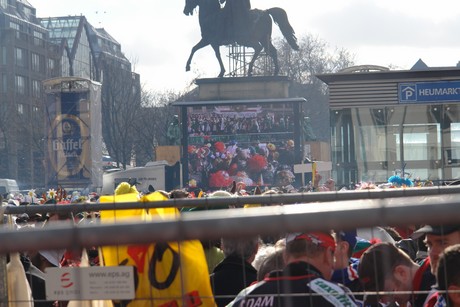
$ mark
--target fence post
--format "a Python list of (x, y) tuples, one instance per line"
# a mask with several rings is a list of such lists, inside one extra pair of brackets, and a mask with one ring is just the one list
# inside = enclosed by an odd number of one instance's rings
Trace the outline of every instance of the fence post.
[[(8, 293), (7, 272), (7, 258), (6, 254), (0, 254), (0, 307), (8, 307)], [(4, 215), (5, 207), (4, 207), (0, 205), (0, 227), (3, 226), (4, 222)]]

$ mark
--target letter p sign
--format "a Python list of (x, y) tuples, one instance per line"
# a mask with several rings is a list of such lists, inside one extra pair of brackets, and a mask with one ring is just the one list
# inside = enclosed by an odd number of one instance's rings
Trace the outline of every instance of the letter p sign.
[(417, 101), (416, 92), (416, 85), (414, 84), (409, 84), (405, 83), (407, 84), (399, 84), (399, 98), (400, 102), (404, 103), (405, 102), (415, 102)]

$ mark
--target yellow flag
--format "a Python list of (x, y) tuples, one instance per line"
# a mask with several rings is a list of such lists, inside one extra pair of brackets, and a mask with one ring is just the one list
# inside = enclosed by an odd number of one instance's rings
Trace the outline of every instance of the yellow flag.
[[(201, 306), (215, 306), (209, 279), (209, 274), (202, 245), (198, 240), (192, 240), (181, 242), (153, 243), (146, 245), (137, 245), (102, 247), (103, 254), (106, 267), (121, 265), (135, 267), (135, 280), (136, 298), (129, 302), (124, 302), (129, 307), (147, 307), (154, 306), (165, 307), (182, 306), (186, 307)], [(176, 208), (153, 208), (148, 210), (142, 209), (111, 211), (101, 211), (101, 223), (107, 223), (132, 219), (140, 221), (154, 221), (158, 219), (168, 219), (177, 217), (179, 213)], [(138, 196), (127, 194), (105, 197), (101, 197), (101, 202), (123, 202), (139, 201), (148, 202), (166, 200), (165, 196), (157, 191), (145, 196), (140, 200), (134, 200)]]

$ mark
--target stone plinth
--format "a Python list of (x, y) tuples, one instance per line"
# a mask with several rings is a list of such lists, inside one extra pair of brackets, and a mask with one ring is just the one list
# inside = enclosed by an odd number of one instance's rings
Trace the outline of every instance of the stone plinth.
[(199, 79), (195, 82), (199, 87), (199, 100), (219, 100), (242, 99), (264, 99), (287, 98), (289, 97), (289, 88), (291, 81), (285, 76), (277, 76), (273, 77), (246, 77), (224, 78), (215, 78)]
[(179, 161), (180, 161), (180, 146), (159, 146), (157, 147), (156, 148), (156, 160), (159, 161), (163, 160), (167, 161), (169, 165), (172, 165)]

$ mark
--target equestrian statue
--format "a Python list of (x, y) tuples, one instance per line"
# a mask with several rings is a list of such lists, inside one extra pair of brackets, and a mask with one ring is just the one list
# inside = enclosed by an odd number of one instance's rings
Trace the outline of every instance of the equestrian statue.
[[(220, 66), (220, 70), (219, 77), (224, 77), (225, 71), (220, 52), (220, 46), (224, 45), (235, 44), (252, 48), (254, 49), (254, 54), (248, 66), (248, 76), (252, 76), (254, 63), (263, 49), (272, 58), (274, 65), (274, 75), (278, 75), (279, 71), (279, 66), (276, 49), (271, 42), (272, 26), (272, 19), (279, 27), (283, 35), (291, 47), (295, 50), (299, 50), (295, 33), (288, 20), (286, 12), (281, 8), (276, 7), (265, 10), (252, 9), (249, 0), (186, 0), (184, 11), (184, 15), (193, 15), (195, 8), (199, 7), (199, 22), (201, 30), (201, 39), (192, 49), (186, 65), (186, 71), (189, 71), (192, 59), (195, 52), (204, 47), (210, 45), (213, 49)], [(221, 6), (225, 3), (224, 7)]]

